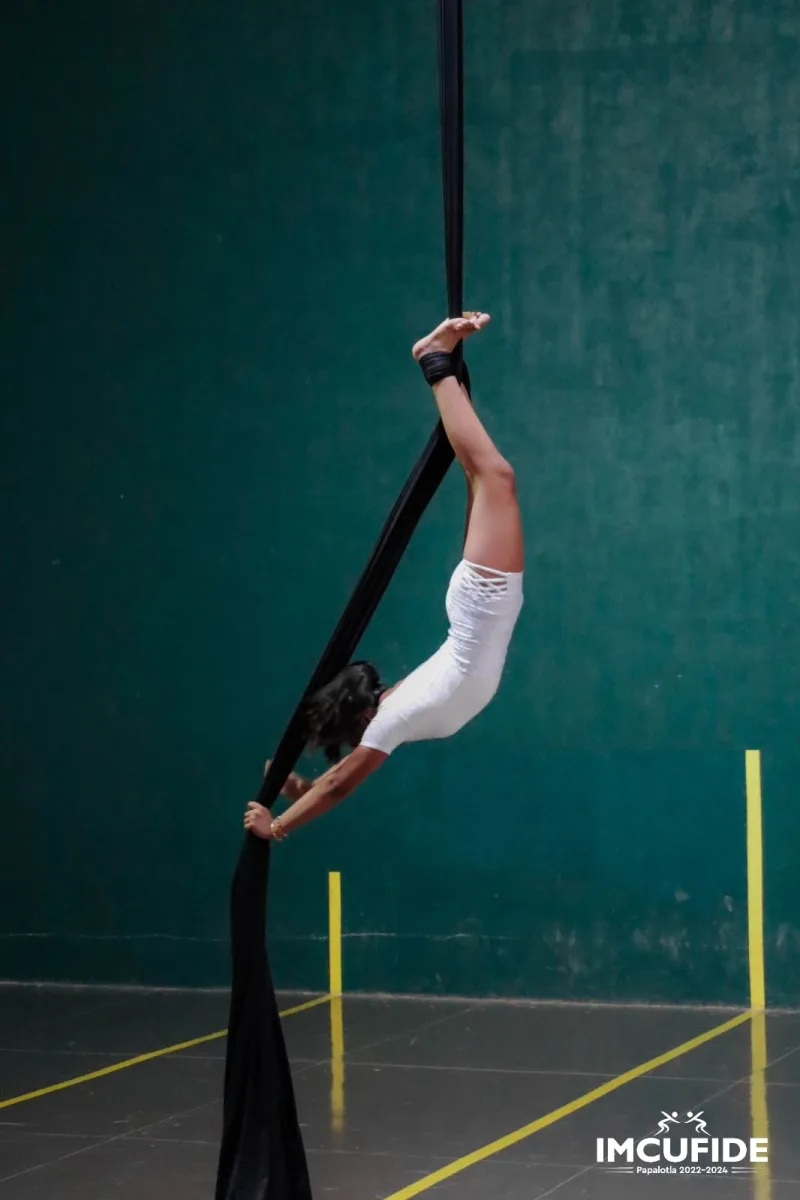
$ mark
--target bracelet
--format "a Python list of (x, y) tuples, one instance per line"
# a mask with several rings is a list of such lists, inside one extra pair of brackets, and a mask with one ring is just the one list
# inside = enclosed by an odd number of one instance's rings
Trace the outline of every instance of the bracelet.
[(273, 840), (278, 841), (286, 840), (287, 834), (280, 817), (273, 819), (270, 826), (270, 836)]

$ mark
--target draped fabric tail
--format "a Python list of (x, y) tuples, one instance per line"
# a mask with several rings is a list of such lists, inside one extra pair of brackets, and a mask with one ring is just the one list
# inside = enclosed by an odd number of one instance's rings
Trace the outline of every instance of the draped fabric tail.
[(223, 1133), (215, 1200), (311, 1200), (311, 1187), (297, 1114), (287, 1053), (266, 951), (266, 901), (271, 849), (269, 842), (247, 836), (234, 875), (231, 898), (233, 973), (225, 1079)]
[[(227, 1043), (222, 1137), (215, 1200), (311, 1200), (311, 1188), (296, 1108), (291, 1076), (266, 949), (268, 880), (272, 845), (247, 834), (240, 854), (231, 891), (232, 989)], [(350, 599), (286, 729), (256, 799), (270, 809), (305, 747), (305, 709), (310, 696), (347, 665), (383, 596), (421, 518), (453, 461), (453, 451), (439, 422), (397, 499)], [(463, 105), (461, 0), (440, 0), (440, 60), (448, 311), (455, 316), (462, 311), (463, 173)], [(467, 369), (458, 355), (459, 378), (468, 385)]]

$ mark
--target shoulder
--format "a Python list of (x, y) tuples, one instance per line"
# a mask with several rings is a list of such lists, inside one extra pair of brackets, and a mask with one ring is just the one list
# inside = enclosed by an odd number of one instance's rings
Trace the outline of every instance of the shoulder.
[(359, 750), (379, 752), (382, 756), (381, 761), (395, 750), (399, 744), (407, 739), (407, 724), (404, 718), (404, 705), (401, 697), (398, 701), (399, 692), (393, 692), (392, 696), (382, 701), (375, 716), (364, 732)]
[(401, 679), (383, 692), (379, 702), (378, 713), (382, 709), (391, 698), (395, 695), (405, 682), (405, 679)]

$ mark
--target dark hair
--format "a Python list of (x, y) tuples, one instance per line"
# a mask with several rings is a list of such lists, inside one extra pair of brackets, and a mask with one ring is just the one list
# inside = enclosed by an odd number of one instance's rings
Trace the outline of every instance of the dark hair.
[(311, 749), (322, 749), (329, 761), (336, 762), (340, 759), (342, 745), (357, 745), (364, 731), (364, 718), (367, 710), (377, 708), (383, 687), (376, 667), (368, 661), (357, 661), (348, 665), (329, 683), (310, 698), (306, 711), (308, 743)]

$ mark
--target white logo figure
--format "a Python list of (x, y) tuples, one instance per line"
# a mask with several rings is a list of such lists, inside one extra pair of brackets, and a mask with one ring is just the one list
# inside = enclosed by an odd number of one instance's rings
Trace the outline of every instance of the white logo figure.
[(702, 1109), (700, 1112), (696, 1113), (688, 1112), (686, 1115), (686, 1124), (694, 1124), (698, 1133), (705, 1134), (707, 1133), (707, 1123), (702, 1118), (704, 1114)]
[(666, 1113), (662, 1109), (662, 1117), (665, 1118), (658, 1123), (658, 1131), (663, 1134), (669, 1133), (669, 1124), (679, 1124), (678, 1115), (676, 1111), (671, 1114)]

